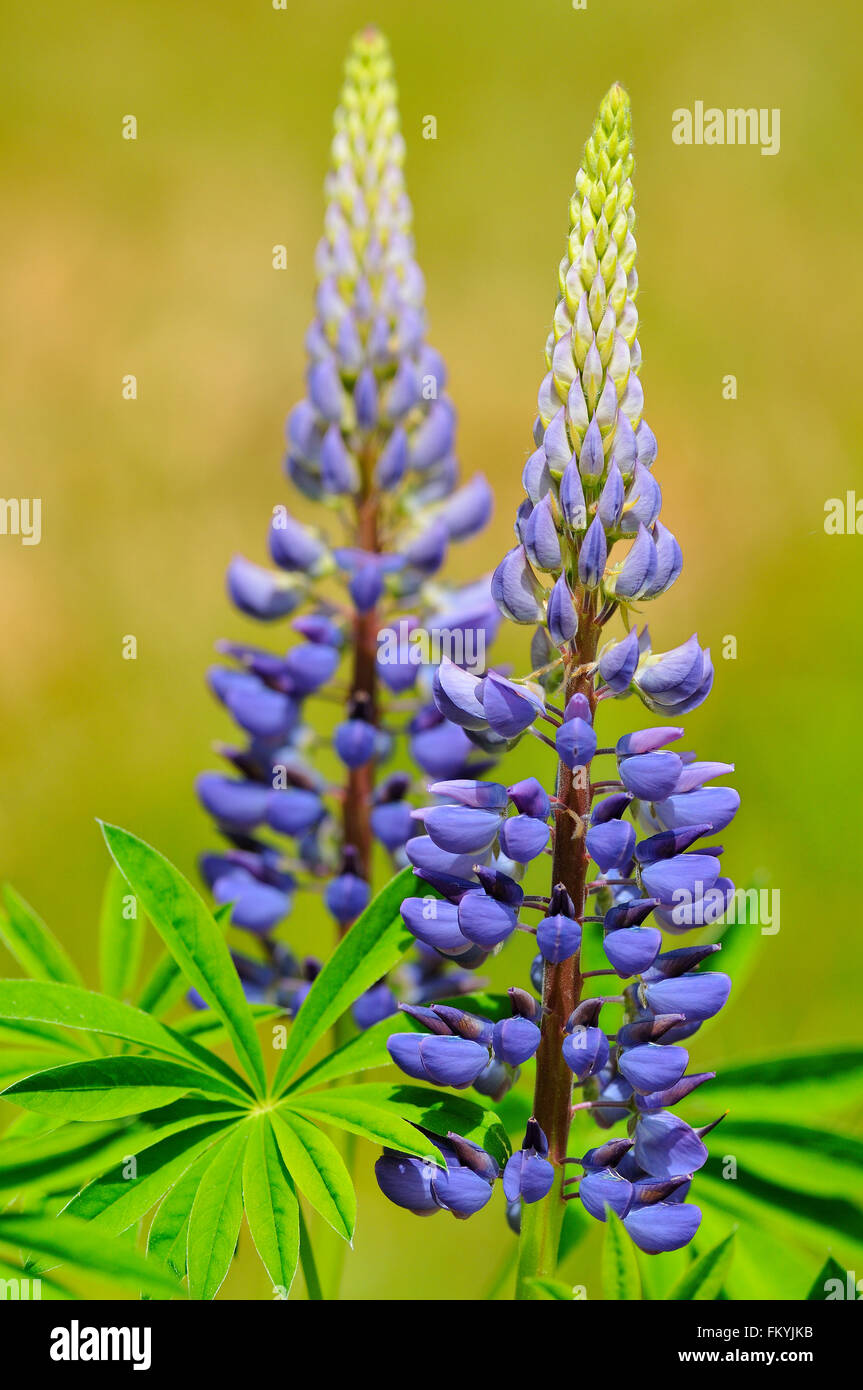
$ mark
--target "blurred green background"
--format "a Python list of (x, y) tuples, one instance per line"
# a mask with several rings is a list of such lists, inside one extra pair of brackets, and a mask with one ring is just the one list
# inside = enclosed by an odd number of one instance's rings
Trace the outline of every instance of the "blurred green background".
[[(450, 576), (467, 579), (509, 547), (575, 171), (600, 97), (614, 79), (629, 87), (634, 107), (644, 411), (657, 436), (665, 520), (684, 544), (684, 576), (649, 616), (655, 647), (671, 647), (696, 630), (718, 659), (715, 694), (686, 724), (700, 756), (735, 760), (744, 808), (724, 841), (736, 882), (762, 881), (781, 891), (781, 932), (764, 938), (757, 968), (727, 1019), (692, 1050), (698, 1069), (756, 1054), (849, 1041), (859, 1035), (857, 884), (860, 784), (858, 613), (863, 539), (824, 534), (824, 502), (859, 485), (860, 184), (858, 166), (860, 16), (856, 4), (732, 0), (710, 9), (693, 1), (592, 0), (579, 12), (566, 0), (439, 0), (427, 8), (386, 0), (291, 0), (285, 13), (266, 0), (93, 2), (4, 7), (0, 307), (2, 315), (3, 495), (43, 498), (43, 538), (38, 548), (0, 537), (1, 869), (96, 977), (95, 919), (107, 858), (93, 817), (110, 818), (154, 842), (188, 873), (212, 836), (191, 787), (226, 726), (203, 686), (215, 639), (254, 631), (228, 608), (222, 574), (233, 550), (261, 560), (272, 505), (291, 498), (280, 471), (282, 419), (300, 395), (331, 122), (347, 41), (368, 20), (386, 30), (396, 61), (420, 262), (427, 277), (431, 340), (446, 356), (465, 472), (486, 469), (498, 493), (493, 529), (452, 557)], [(378, 1197), (364, 1149), (358, 1233), (344, 1283), (348, 1297), (479, 1297), (508, 1241), (498, 1201), (468, 1226), (440, 1218), (421, 1227)], [(752, 147), (679, 147), (671, 141), (671, 111), (694, 104), (781, 108), (781, 153), (770, 159)], [(265, 1274), (242, 1255), (224, 1294), (268, 1298)], [(290, 938), (301, 950), (323, 949), (321, 916), (297, 913)], [(511, 630), (498, 654), (523, 666), (524, 635)], [(513, 755), (511, 780), (537, 756), (530, 747)], [(288, 271), (271, 269), (273, 244), (288, 246)], [(138, 376), (138, 401), (120, 398), (124, 374)], [(138, 141), (121, 139), (122, 118), (137, 116)], [(138, 660), (121, 659), (124, 635), (137, 636)], [(421, 139), (423, 116), (437, 117), (437, 140)], [(722, 378), (737, 376), (738, 400), (723, 400)], [(736, 660), (720, 656), (727, 635), (737, 638)], [(583, 1251), (588, 1284), (597, 1245)]]

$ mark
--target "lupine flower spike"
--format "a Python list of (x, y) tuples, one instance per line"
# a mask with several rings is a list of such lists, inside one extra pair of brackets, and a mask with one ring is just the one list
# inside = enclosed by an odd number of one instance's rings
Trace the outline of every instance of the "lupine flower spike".
[[(290, 619), (293, 643), (274, 652), (241, 641), (221, 645), (231, 664), (212, 668), (209, 687), (240, 729), (240, 740), (217, 749), (229, 768), (201, 775), (197, 793), (229, 847), (203, 857), (202, 869), (217, 902), (231, 904), (231, 922), (261, 937), (267, 958), (257, 989), (260, 997), (303, 999), (293, 966), (272, 936), (305, 887), (323, 887), (325, 906), (343, 931), (369, 902), (374, 841), (400, 866), (416, 827), (411, 815), (414, 773), (399, 769), (381, 777), (397, 733), (406, 733), (413, 762), (428, 779), (460, 779), (490, 761), (461, 728), (441, 715), (424, 691), (411, 635), (417, 627), (462, 635), (468, 653), (492, 638), (500, 620), (486, 581), (452, 591), (436, 580), (450, 546), (483, 528), (491, 511), (491, 489), (480, 474), (458, 488), (454, 410), (447, 394), (444, 361), (425, 339), (423, 280), (414, 255), (392, 64), (384, 38), (367, 29), (352, 43), (335, 123), (323, 237), (316, 252), (315, 314), (307, 336), (306, 397), (291, 411), (286, 428), (285, 473), (315, 522), (302, 520), (283, 504), (274, 507), (268, 538), (271, 566), (237, 556), (228, 567), (228, 592), (241, 612), (262, 623)], [(305, 714), (307, 700), (319, 693), (343, 704), (331, 742), (345, 773), (334, 785), (317, 767), (317, 737)], [(361, 1027), (393, 1012), (396, 1000), (384, 981), (360, 1000), (353, 1011)], [(413, 968), (416, 997), (440, 988), (441, 957), (426, 948)], [(443, 991), (459, 990), (452, 978)]]
[[(515, 1018), (490, 1030), (481, 1019), (428, 1021), (433, 1037), (391, 1038), (390, 1052), (404, 1071), (445, 1085), (476, 1086), (490, 1060), (511, 1067), (536, 1056), (535, 1106), (523, 1147), (507, 1164), (503, 1180), (511, 1225), (553, 1223), (564, 1199), (576, 1199), (600, 1222), (611, 1207), (641, 1250), (650, 1253), (679, 1249), (699, 1228), (700, 1210), (687, 1200), (692, 1178), (708, 1157), (703, 1134), (678, 1117), (672, 1108), (714, 1074), (690, 1071), (687, 1041), (724, 1006), (732, 982), (719, 970), (701, 968), (720, 947), (689, 944), (690, 934), (722, 917), (733, 890), (713, 839), (734, 819), (738, 793), (717, 782), (734, 768), (677, 751), (685, 730), (675, 721), (706, 699), (713, 682), (712, 662), (695, 635), (669, 652), (654, 652), (639, 611), (679, 578), (681, 547), (660, 519), (661, 491), (654, 473), (657, 441), (642, 415), (630, 102), (617, 84), (603, 100), (578, 173), (533, 436), (515, 528), (516, 543), (495, 570), (491, 589), (506, 620), (534, 626), (530, 677), (476, 676), (443, 662), (434, 679), (439, 711), (472, 735), (510, 743), (532, 733), (557, 751), (548, 782), (439, 781), (430, 787), (439, 802), (417, 813), (426, 834), (409, 842), (407, 853), (445, 896), (430, 915), (419, 898), (403, 903), (403, 919), (419, 939), (449, 958), (496, 950), (519, 929), (535, 931), (538, 953), (531, 978), (542, 1000), (512, 988)], [(605, 701), (635, 694), (662, 722), (632, 731), (603, 748), (597, 729)], [(582, 1109), (603, 1129), (627, 1129), (574, 1159), (569, 1145), (575, 1086)], [(580, 960), (587, 934), (597, 934), (608, 965), (600, 974), (621, 980), (612, 995), (590, 996)], [(519, 883), (524, 867), (548, 850), (553, 835), (548, 897), (528, 899)], [(554, 1247), (553, 1240), (523, 1240), (520, 1280), (555, 1271), (533, 1257)], [(563, 1179), (564, 1165), (578, 1162), (583, 1176)], [(613, 1029), (607, 1021), (623, 1001), (623, 1023)], [(681, 946), (667, 944), (664, 932), (686, 938)], [(619, 614), (623, 630), (614, 636), (609, 625)]]

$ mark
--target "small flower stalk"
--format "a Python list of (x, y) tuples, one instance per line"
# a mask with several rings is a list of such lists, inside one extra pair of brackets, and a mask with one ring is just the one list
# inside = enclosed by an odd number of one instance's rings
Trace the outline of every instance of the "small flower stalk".
[[(222, 663), (210, 670), (209, 687), (239, 728), (238, 741), (217, 748), (228, 770), (206, 772), (198, 779), (198, 795), (228, 847), (205, 856), (201, 866), (217, 902), (231, 904), (231, 922), (261, 939), (267, 961), (242, 967), (252, 994), (300, 1004), (318, 962), (297, 963), (273, 936), (300, 892), (319, 889), (339, 931), (344, 931), (369, 902), (377, 845), (395, 867), (406, 863), (404, 846), (416, 829), (412, 816), (413, 766), (432, 779), (465, 777), (490, 760), (462, 728), (441, 715), (430, 697), (429, 668), (417, 661), (413, 633), (442, 632), (471, 656), (492, 640), (500, 619), (485, 580), (454, 590), (438, 580), (450, 546), (482, 530), (491, 512), (491, 490), (481, 474), (459, 487), (455, 445), (455, 412), (447, 394), (444, 362), (426, 340), (423, 279), (415, 258), (392, 64), (384, 37), (370, 28), (357, 36), (348, 54), (327, 179), (324, 233), (316, 252), (315, 314), (307, 335), (306, 394), (286, 421), (285, 474), (316, 514), (313, 523), (275, 505), (267, 536), (270, 564), (235, 556), (227, 573), (228, 592), (239, 611), (262, 624), (289, 621), (291, 644), (273, 651), (242, 641), (221, 644)], [(393, 1011), (396, 998), (383, 981), (356, 1004), (354, 1019), (365, 1027)], [(440, 989), (441, 958), (424, 948), (412, 970), (417, 998)], [(306, 708), (315, 696), (342, 706), (331, 739), (321, 737)], [(412, 764), (382, 773), (401, 736), (406, 737)], [(340, 779), (321, 771), (319, 752), (331, 749), (343, 771)]]
[[(391, 1038), (392, 1059), (410, 1076), (498, 1095), (531, 1058), (536, 1066), (532, 1114), (525, 1141), (502, 1175), (510, 1222), (521, 1229), (519, 1297), (533, 1276), (553, 1274), (565, 1201), (576, 1200), (600, 1223), (611, 1208), (642, 1252), (676, 1251), (691, 1240), (701, 1221), (689, 1187), (708, 1156), (703, 1135), (676, 1114), (674, 1107), (714, 1074), (690, 1071), (687, 1043), (725, 1004), (732, 983), (712, 959), (720, 947), (698, 943), (698, 931), (721, 918), (733, 892), (716, 839), (736, 815), (740, 796), (722, 781), (734, 768), (684, 751), (682, 717), (705, 700), (714, 682), (710, 655), (694, 635), (671, 651), (654, 652), (642, 611), (676, 581), (683, 565), (680, 545), (660, 519), (661, 491), (654, 473), (658, 444), (643, 415), (638, 316), (631, 112), (627, 93), (616, 84), (602, 101), (576, 180), (530, 455), (523, 472), (525, 495), (515, 520), (515, 544), (493, 573), (492, 593), (505, 620), (534, 627), (530, 674), (521, 679), (471, 673), (444, 661), (434, 677), (438, 711), (472, 735), (511, 744), (526, 735), (538, 738), (548, 774), (510, 785), (468, 778), (440, 779), (429, 785), (435, 803), (415, 813), (426, 834), (407, 843), (408, 857), (443, 897), (430, 918), (419, 898), (404, 902), (403, 919), (421, 942), (456, 961), (498, 951), (518, 931), (535, 934), (537, 953), (528, 990), (512, 987), (513, 1018), (495, 1022), (432, 1008), (420, 1018), (428, 1032)], [(608, 743), (601, 733), (606, 702), (634, 696), (659, 720)], [(608, 1137), (584, 1153), (574, 1146), (573, 1114), (583, 1110)], [(543, 865), (549, 870), (542, 892), (527, 893), (522, 880)], [(584, 971), (586, 949), (604, 961), (602, 969)]]

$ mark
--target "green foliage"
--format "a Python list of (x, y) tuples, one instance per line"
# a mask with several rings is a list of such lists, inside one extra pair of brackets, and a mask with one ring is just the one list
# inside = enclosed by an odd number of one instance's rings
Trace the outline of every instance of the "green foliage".
[(394, 966), (414, 941), (401, 919), (399, 909), (404, 899), (418, 892), (430, 893), (429, 885), (417, 879), (409, 867), (397, 874), (376, 897), (346, 935), (315, 981), (305, 1000), (276, 1073), (272, 1090), (279, 1095), (293, 1073), (314, 1045), (359, 995)]
[[(214, 916), (189, 882), (161, 855), (130, 833), (105, 825), (104, 836), (114, 859), (104, 893), (99, 929), (100, 993), (86, 989), (75, 967), (32, 909), (9, 890), (2, 939), (32, 978), (0, 980), (3, 1098), (27, 1112), (7, 1133), (0, 1162), (0, 1197), (22, 1209), (7, 1215), (41, 1278), (58, 1264), (109, 1275), (153, 1298), (187, 1294), (197, 1300), (214, 1298), (229, 1272), (243, 1218), (279, 1298), (288, 1296), (300, 1263), (310, 1298), (322, 1296), (301, 1198), (346, 1241), (351, 1241), (356, 1220), (356, 1197), (349, 1171), (321, 1124), (441, 1162), (432, 1138), (454, 1130), (482, 1143), (504, 1161), (510, 1147), (495, 1113), (484, 1105), (422, 1086), (356, 1082), (364, 1070), (391, 1066), (385, 1040), (393, 1030), (417, 1026), (406, 1014), (371, 1029), (295, 1075), (325, 1034), (367, 987), (396, 964), (412, 941), (399, 916), (401, 901), (417, 886), (411, 871), (401, 872), (374, 900), (344, 937), (312, 987), (270, 1083), (256, 1026), (280, 1010), (248, 1006), (224, 939), (225, 909)], [(138, 982), (143, 922), (136, 915), (140, 905), (168, 948), (142, 986)], [(211, 1007), (170, 1024), (165, 1017), (191, 985)], [(118, 1238), (149, 1218), (145, 1255)], [(232, 1062), (213, 1049), (231, 1046)]]
[[(828, 1301), (836, 1296), (834, 1289), (828, 1289), (828, 1285), (837, 1282), (843, 1290), (843, 1295), (848, 1285), (848, 1271), (842, 1268), (832, 1255), (828, 1255), (826, 1260), (807, 1295), (806, 1301)], [(853, 1280), (856, 1286), (856, 1274)]]
[(735, 1232), (733, 1230), (727, 1237), (701, 1256), (695, 1259), (688, 1269), (673, 1286), (667, 1296), (670, 1301), (702, 1301), (715, 1300), (720, 1292), (733, 1257)]
[[(229, 908), (212, 914), (188, 881), (162, 856), (126, 831), (104, 827), (113, 858), (98, 927), (101, 994), (86, 988), (73, 963), (33, 910), (8, 889), (1, 939), (31, 978), (0, 980), (0, 1071), (4, 1097), (24, 1112), (6, 1131), (0, 1156), (0, 1197), (17, 1238), (0, 1240), (30, 1254), (28, 1266), (0, 1249), (0, 1271), (37, 1270), (50, 1297), (67, 1295), (53, 1268), (107, 1276), (150, 1297), (214, 1298), (228, 1274), (243, 1218), (277, 1296), (287, 1297), (301, 1266), (309, 1298), (323, 1297), (303, 1204), (347, 1242), (353, 1237), (357, 1204), (352, 1179), (326, 1128), (441, 1163), (435, 1140), (453, 1131), (478, 1142), (504, 1165), (528, 1115), (527, 1087), (517, 1087), (496, 1107), (484, 1100), (379, 1075), (391, 1065), (385, 1042), (393, 1032), (420, 1026), (403, 1013), (318, 1056), (319, 1043), (362, 992), (395, 965), (412, 942), (398, 915), (403, 897), (422, 890), (409, 869), (394, 877), (346, 934), (311, 987), (276, 1066), (267, 1068), (257, 1029), (280, 1013), (274, 1006), (248, 1006), (223, 936)], [(644, 1276), (648, 1296), (675, 1300), (764, 1296), (764, 1269), (785, 1270), (797, 1297), (803, 1274), (836, 1243), (852, 1262), (863, 1260), (863, 1212), (852, 1196), (863, 1144), (811, 1121), (811, 1101), (817, 1097), (821, 1115), (847, 1110), (863, 1074), (863, 1049), (848, 1048), (755, 1060), (730, 1067), (688, 1102), (693, 1123), (731, 1110), (699, 1182), (703, 1245), (688, 1268), (671, 1256), (652, 1259)], [(609, 1213), (602, 1254), (602, 1295), (618, 1301), (643, 1297), (638, 1257), (620, 1221)], [(594, 1225), (577, 1202), (568, 1202), (558, 1251), (561, 1265)], [(138, 979), (143, 924), (137, 908), (153, 922), (167, 950), (142, 984)], [(452, 1002), (494, 1020), (509, 1014), (508, 996), (481, 991)], [(572, 1301), (571, 1287), (552, 1277), (531, 1290), (531, 1297)], [(190, 984), (210, 1009), (173, 1017)], [(845, 1271), (832, 1256), (812, 1286), (811, 1298)], [(146, 1256), (120, 1236), (147, 1225)], [(740, 937), (735, 948), (749, 958), (754, 941)], [(728, 1155), (737, 1163), (733, 1181), (724, 1172)], [(809, 1183), (801, 1155), (819, 1176)]]
[[(104, 1275), (115, 1281), (146, 1292), (170, 1296), (182, 1294), (182, 1289), (172, 1276), (124, 1242), (107, 1239), (83, 1222), (67, 1217), (58, 1218), (6, 1212), (0, 1214), (0, 1250), (10, 1246), (14, 1252), (24, 1249), (55, 1262), (61, 1262), (80, 1272)], [(2, 1257), (16, 1272), (26, 1277), (30, 1272), (29, 1267), (16, 1264), (17, 1254)]]
[(526, 1287), (533, 1301), (573, 1301), (572, 1289), (561, 1281), (544, 1277), (537, 1277), (526, 1281)]
[(604, 1300), (640, 1301), (642, 1297), (641, 1279), (635, 1249), (626, 1232), (623, 1224), (612, 1209), (606, 1205), (606, 1227), (601, 1260), (601, 1281)]

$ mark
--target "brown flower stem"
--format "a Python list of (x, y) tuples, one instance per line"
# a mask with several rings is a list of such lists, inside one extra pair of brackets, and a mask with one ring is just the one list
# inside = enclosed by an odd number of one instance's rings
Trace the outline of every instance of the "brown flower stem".
[[(529, 1283), (534, 1278), (554, 1275), (564, 1208), (562, 1183), (572, 1112), (573, 1076), (561, 1053), (566, 1021), (582, 997), (582, 980), (580, 952), (558, 965), (545, 964), (543, 983), (544, 1015), (537, 1054), (533, 1114), (549, 1141), (549, 1158), (556, 1168), (555, 1182), (549, 1195), (540, 1202), (523, 1206), (516, 1298), (529, 1299), (536, 1296)], [(577, 920), (585, 915), (589, 859), (583, 834), (576, 834), (576, 827), (589, 816), (591, 792), (587, 769), (571, 770), (561, 762), (558, 766), (552, 887), (562, 884), (572, 900)], [(578, 692), (587, 698), (593, 712), (596, 702), (592, 670), (600, 633), (589, 598), (584, 601), (580, 615), (578, 641), (566, 664), (565, 702)]]

